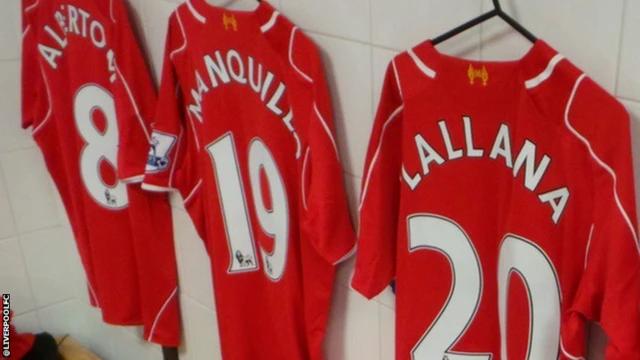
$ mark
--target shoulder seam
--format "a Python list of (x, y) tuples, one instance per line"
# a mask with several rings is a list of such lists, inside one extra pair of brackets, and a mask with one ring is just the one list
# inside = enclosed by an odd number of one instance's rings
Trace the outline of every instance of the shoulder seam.
[(397, 109), (393, 111), (389, 117), (383, 125), (379, 141), (372, 159), (371, 162), (363, 179), (364, 180), (360, 202), (358, 208), (358, 212), (360, 212), (363, 206), (367, 193), (370, 179), (378, 158), (384, 140), (384, 136), (387, 128), (390, 123), (398, 116), (403, 109), (405, 105), (400, 105)]
[(180, 29), (182, 34), (183, 40), (183, 44), (178, 48), (171, 51), (170, 55), (170, 59), (172, 59), (174, 55), (185, 50), (187, 46), (188, 41), (185, 29), (183, 24), (179, 13), (179, 9), (176, 9), (175, 12)]
[(47, 114), (41, 123), (36, 127), (32, 130), (32, 135), (34, 136), (40, 131), (43, 126), (47, 124), (52, 116), (53, 108), (51, 93), (48, 81), (42, 65), (40, 65), (41, 73), (42, 77), (44, 81), (47, 94), (47, 96), (49, 107), (47, 113)]
[(313, 83), (313, 79), (305, 73), (298, 68), (293, 59), (293, 43), (295, 38), (295, 34), (297, 30), (298, 32), (298, 26), (294, 26), (291, 32), (289, 47), (289, 60), (294, 69), (307, 81), (311, 83)]
[(617, 176), (614, 170), (610, 166), (600, 159), (593, 149), (589, 141), (572, 126), (569, 119), (569, 113), (577, 92), (583, 80), (587, 77), (586, 74), (582, 74), (576, 81), (565, 109), (565, 124), (572, 134), (578, 138), (587, 148), (594, 161), (608, 173), (610, 174), (613, 180), (613, 193), (616, 204), (624, 220), (628, 226), (634, 240), (636, 249), (640, 252), (640, 248), (638, 242), (638, 237), (635, 229), (629, 216), (623, 207), (618, 194), (617, 187)]

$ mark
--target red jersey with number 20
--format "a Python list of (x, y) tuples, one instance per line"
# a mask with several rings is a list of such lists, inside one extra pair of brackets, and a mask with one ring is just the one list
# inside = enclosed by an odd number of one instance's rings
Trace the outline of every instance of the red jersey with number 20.
[(211, 259), (223, 359), (228, 360), (274, 360), (319, 359), (334, 277), (334, 265), (349, 255), (356, 242), (348, 214), (336, 144), (329, 97), (318, 52), (314, 44), (297, 28), (264, 1), (252, 12), (230, 11), (210, 6), (205, 0), (192, 0), (178, 7), (170, 19), (160, 94), (144, 185), (145, 189), (160, 191), (176, 189), (182, 193), (186, 207), (205, 243)]
[(149, 194), (140, 189), (149, 142), (150, 124), (155, 105), (155, 93), (145, 64), (132, 34), (125, 7), (121, 0), (35, 0), (24, 4), (23, 67), (22, 72), (23, 128), (31, 127), (33, 136), (43, 153), (47, 167), (60, 193), (69, 218), (85, 270), (92, 304), (101, 308), (104, 321), (119, 325), (145, 325), (145, 336), (147, 340), (170, 346), (177, 346), (180, 338), (177, 293), (177, 279), (170, 208), (165, 197)]
[(606, 351), (606, 360), (640, 360), (640, 274), (628, 114), (623, 106), (544, 42), (539, 40), (525, 57), (515, 62), (482, 62), (460, 59), (440, 54), (429, 41), (397, 56), (389, 67), (367, 157), (360, 209), (359, 249), (353, 287), (369, 298), (381, 292), (394, 277), (397, 282), (397, 360), (471, 359), (477, 360), (520, 359), (584, 359), (586, 320), (599, 322), (611, 339)]

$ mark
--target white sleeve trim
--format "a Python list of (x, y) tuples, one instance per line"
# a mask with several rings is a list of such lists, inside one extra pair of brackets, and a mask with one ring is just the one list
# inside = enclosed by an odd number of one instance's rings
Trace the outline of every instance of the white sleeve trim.
[(25, 29), (22, 34), (22, 38), (24, 41), (24, 39), (28, 33), (31, 29), (31, 25), (29, 23)]
[(37, 0), (35, 3), (25, 8), (25, 13), (28, 12), (29, 12), (34, 9), (39, 5), (39, 1), (41, 0)]
[(203, 183), (203, 181), (201, 178), (196, 185), (186, 198), (183, 200), (183, 204), (185, 205), (191, 201), (193, 197), (197, 192), (199, 190)]
[(562, 339), (561, 339), (560, 343), (562, 352), (565, 356), (572, 360), (586, 360), (582, 357), (576, 356), (574, 356), (567, 352), (567, 351), (564, 346)]
[(624, 209), (620, 200), (617, 189), (617, 176), (614, 170), (610, 166), (600, 159), (593, 149), (589, 141), (572, 126), (569, 119), (569, 112), (580, 84), (587, 77), (583, 73), (576, 81), (565, 110), (565, 124), (570, 131), (582, 142), (585, 144), (591, 156), (604, 170), (610, 174), (613, 180), (613, 194), (618, 208), (628, 226), (631, 233), (634, 239), (636, 249), (640, 252), (637, 235), (634, 226), (625, 210)]
[(113, 7), (113, 0), (110, 0), (110, 16), (111, 20), (115, 23), (117, 23), (117, 22), (114, 16)]
[(394, 73), (397, 87), (401, 98), (404, 98), (402, 91), (402, 88), (400, 84), (400, 80), (397, 68), (395, 63), (395, 59), (393, 59), (391, 63), (393, 68)]
[(306, 170), (308, 161), (308, 157), (310, 152), (310, 148), (308, 147), (305, 153), (305, 156), (303, 160), (301, 184), (302, 192), (302, 200), (304, 209), (307, 210), (308, 206), (307, 207), (306, 192), (306, 186), (305, 188), (306, 180)]
[(190, 1), (191, 0), (187, 0), (186, 2), (189, 9), (193, 15), (198, 21), (202, 23), (206, 23), (206, 18), (197, 11), (193, 6)]
[(384, 124), (382, 130), (380, 138), (373, 157), (366, 174), (360, 202), (358, 209), (358, 212), (360, 212), (363, 206), (368, 190), (370, 179), (378, 158), (384, 138), (385, 133), (388, 126), (392, 120), (396, 118), (398, 114), (402, 111), (404, 106), (400, 105), (390, 116)]
[(278, 15), (279, 15), (278, 11), (274, 11), (272, 14), (272, 15), (268, 22), (261, 26), (261, 31), (264, 33), (268, 32), (276, 23)]
[(180, 144), (183, 137), (184, 129), (181, 125), (180, 130), (180, 132), (178, 138), (176, 146), (175, 144), (176, 151), (174, 159), (172, 162), (172, 164), (169, 176), (169, 186), (173, 186), (173, 179), (175, 171), (176, 161), (179, 157), (180, 153)]
[(316, 113), (319, 119), (333, 146), (336, 156), (338, 156), (338, 150), (336, 142), (332, 133), (331, 130), (317, 107), (317, 104), (314, 102), (313, 106)]
[(591, 243), (594, 229), (594, 224), (592, 224), (590, 230), (586, 248), (585, 253), (584, 269), (586, 269), (588, 264), (588, 258), (589, 256)]
[(409, 48), (408, 53), (416, 65), (427, 77), (431, 78), (435, 78), (436, 74), (436, 72), (428, 66), (417, 56), (413, 50), (414, 49), (410, 49)]
[(177, 189), (169, 187), (165, 187), (146, 183), (143, 182), (141, 186), (142, 189), (153, 192), (172, 192), (177, 191)]
[(159, 311), (155, 318), (147, 340), (151, 342), (153, 339), (153, 337), (157, 323), (162, 315), (167, 306), (176, 295), (178, 290), (177, 286), (166, 300)]
[(549, 78), (552, 74), (557, 64), (565, 58), (561, 54), (556, 54), (550, 61), (548, 65), (544, 71), (537, 76), (525, 82), (526, 89), (531, 89), (538, 86)]
[(119, 180), (126, 184), (131, 184), (140, 183), (143, 181), (144, 175), (139, 175), (131, 177), (121, 179)]
[(97, 307), (100, 308), (100, 306), (98, 298), (92, 286), (91, 285), (90, 281), (87, 278), (87, 283), (89, 290), (91, 293), (95, 302)]

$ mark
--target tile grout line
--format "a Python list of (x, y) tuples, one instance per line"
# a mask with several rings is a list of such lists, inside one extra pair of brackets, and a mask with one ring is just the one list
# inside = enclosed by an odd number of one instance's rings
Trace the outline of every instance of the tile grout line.
[[(56, 306), (69, 302), (76, 300), (75, 296), (68, 298), (54, 302), (55, 303), (48, 304), (44, 306), (36, 308), (34, 311), (36, 312), (41, 310), (45, 310), (50, 308)], [(91, 307), (90, 304), (89, 307)], [(39, 315), (38, 318), (39, 320)]]
[(397, 52), (403, 51), (404, 49), (390, 47), (360, 40), (345, 37), (326, 33), (319, 31), (314, 30), (304, 29), (304, 32), (312, 34), (319, 35), (336, 39), (346, 41), (363, 45), (366, 45), (381, 49), (386, 50)]
[[(30, 146), (26, 147), (22, 147), (5, 151), (3, 151), (0, 155), (1, 156), (12, 154), (22, 151), (32, 150), (33, 149), (38, 149), (37, 144), (33, 143)], [(29, 133), (28, 135), (30, 136), (31, 134)]]
[(614, 96), (619, 100), (630, 102), (632, 102), (635, 104), (640, 105), (640, 99), (635, 99), (623, 96), (617, 95)]
[(620, 28), (620, 33), (618, 37), (618, 52), (616, 62), (616, 67), (614, 81), (614, 85), (613, 90), (614, 94), (618, 95), (619, 91), (619, 86), (620, 80), (619, 82), (621, 64), (622, 52), (624, 35), (625, 23), (626, 15), (625, 17), (626, 10), (628, 6), (628, 0), (623, 0), (621, 15)]

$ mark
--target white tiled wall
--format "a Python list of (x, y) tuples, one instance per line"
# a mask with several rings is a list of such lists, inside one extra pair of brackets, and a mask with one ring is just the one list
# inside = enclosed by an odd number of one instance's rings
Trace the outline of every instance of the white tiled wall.
[[(106, 359), (161, 359), (159, 347), (141, 342), (138, 328), (125, 329), (101, 324), (98, 311), (88, 308), (79, 261), (58, 198), (46, 176), (41, 157), (28, 133), (19, 129), (19, 0), (1, 0), (0, 10), (0, 291), (12, 293), (17, 326), (22, 330), (70, 333)], [(308, 32), (321, 48), (334, 100), (334, 108), (346, 181), (353, 211), (362, 174), (364, 155), (386, 65), (396, 52), (449, 29), (491, 7), (491, 0), (272, 0), (272, 4)], [(640, 155), (640, 47), (637, 36), (640, 32), (640, 0), (503, 0), (503, 5), (509, 13), (572, 60), (622, 101), (633, 115), (634, 153)], [(326, 359), (331, 360), (393, 360), (395, 299), (389, 290), (372, 301), (367, 301), (347, 287), (354, 267), (351, 260), (339, 269), (326, 345)], [(185, 334), (180, 358), (191, 360), (220, 359), (208, 257), (178, 199), (172, 199), (181, 289), (181, 303)], [(440, 49), (449, 54), (478, 59), (513, 59), (523, 55), (530, 44), (499, 21), (493, 20), (442, 45)], [(181, 0), (129, 0), (136, 26), (149, 57), (154, 76), (160, 72), (167, 18)], [(606, 339), (594, 328), (590, 360), (603, 358), (602, 349)], [(253, 0), (211, 0), (215, 4), (245, 9), (256, 6)], [(635, 168), (640, 190), (640, 156), (635, 156)]]

